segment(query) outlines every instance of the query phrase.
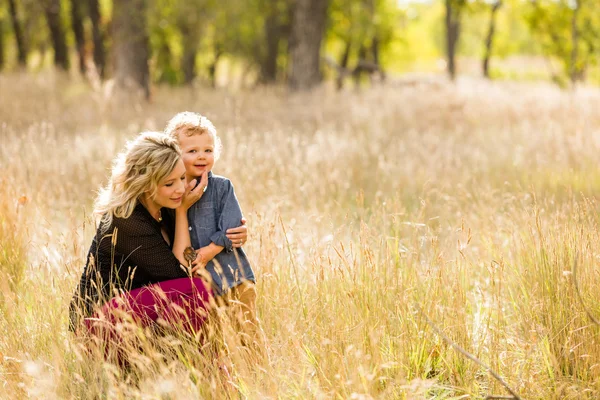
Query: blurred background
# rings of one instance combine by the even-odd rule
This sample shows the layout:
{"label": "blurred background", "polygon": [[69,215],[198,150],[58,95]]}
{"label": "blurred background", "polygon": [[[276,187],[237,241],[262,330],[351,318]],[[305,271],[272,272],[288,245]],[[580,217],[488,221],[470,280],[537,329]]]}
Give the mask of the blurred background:
{"label": "blurred background", "polygon": [[114,78],[118,86],[136,86],[151,97],[151,87],[156,84],[177,85],[203,84],[218,87],[251,87],[258,84],[283,84],[295,90],[310,88],[324,81],[338,88],[371,84],[400,77],[408,79],[436,76],[472,76],[506,80],[542,80],[554,82],[562,87],[584,82],[594,85],[600,83],[600,17],[598,0],[218,0],[3,0],[0,4],[0,72],[24,70],[34,73],[56,67],[73,79],[80,76],[95,82]]}
{"label": "blurred background", "polygon": [[[219,0],[0,0],[0,399],[457,399],[506,398],[507,391],[487,370],[455,350],[424,318],[429,317],[446,336],[496,371],[523,399],[600,399],[600,344],[597,325],[588,316],[599,319],[600,255],[600,89],[600,0]],[[130,355],[136,368],[124,377],[116,367],[87,352],[67,329],[67,310],[96,230],[92,210],[98,188],[107,182],[111,161],[128,140],[144,130],[162,130],[173,114],[185,110],[199,111],[213,120],[225,147],[214,171],[231,179],[251,231],[245,248],[258,278],[258,312],[266,336],[268,361],[258,365],[244,358],[244,348],[232,345],[234,388],[208,363],[199,363],[197,345],[181,338],[162,337]]]}

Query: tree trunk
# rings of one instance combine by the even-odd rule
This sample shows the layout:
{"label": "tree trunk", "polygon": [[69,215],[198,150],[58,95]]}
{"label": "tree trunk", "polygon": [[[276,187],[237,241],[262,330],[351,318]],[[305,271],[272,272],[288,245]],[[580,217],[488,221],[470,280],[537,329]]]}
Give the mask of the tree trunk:
{"label": "tree trunk", "polygon": [[106,53],[105,51],[104,36],[101,26],[101,18],[99,4],[99,0],[89,0],[88,3],[90,19],[92,24],[92,36],[94,48],[93,55],[94,63],[98,72],[99,76],[103,79],[105,75]]}
{"label": "tree trunk", "polygon": [[346,46],[344,52],[341,57],[340,62],[339,74],[336,81],[337,90],[341,90],[343,88],[344,80],[347,74],[347,70],[349,58],[352,46],[352,41],[350,37],[346,42]]}
{"label": "tree trunk", "polygon": [[291,48],[290,40],[291,24],[293,19],[294,3],[292,0],[272,0],[266,2],[267,6],[265,12],[267,16],[265,22],[264,32],[266,45],[266,53],[261,54],[260,62],[261,76],[260,80],[264,83],[271,83],[276,81],[279,72],[278,63],[278,59],[281,53],[282,43],[287,43],[288,48],[287,57]]}
{"label": "tree trunk", "polygon": [[191,3],[188,8],[184,8],[182,14],[178,17],[178,22],[182,36],[183,52],[181,60],[181,65],[184,75],[184,83],[187,84],[191,83],[196,77],[196,58],[199,46],[201,35],[202,24],[200,24],[204,10]]}
{"label": "tree trunk", "polygon": [[489,71],[489,66],[493,45],[493,41],[495,32],[496,16],[498,11],[502,5],[502,0],[499,0],[492,6],[491,11],[490,22],[488,32],[485,43],[485,53],[483,63],[483,76],[488,79],[490,78]]}
{"label": "tree trunk", "polygon": [[[380,60],[380,45],[379,38],[376,34],[373,38],[372,43],[372,49],[373,61],[376,67],[379,74],[379,78],[381,82],[384,82],[386,78],[386,74],[381,65]],[[369,76],[373,77],[373,73]]]}
{"label": "tree trunk", "polygon": [[146,12],[147,0],[114,0],[113,5],[113,25],[116,85],[125,89],[141,89],[148,100],[150,98],[149,59],[149,42],[147,30]]}
{"label": "tree trunk", "polygon": [[446,39],[447,61],[447,67],[450,78],[454,81],[456,74],[456,64],[455,59],[456,53],[456,49],[460,33],[460,17],[462,5],[460,0],[445,0],[446,8],[446,13],[445,17],[446,29]]}
{"label": "tree trunk", "polygon": [[580,0],[574,0],[574,6],[573,13],[571,21],[571,38],[572,46],[569,65],[569,77],[573,85],[581,78],[579,63],[579,38],[580,34],[579,29],[577,23],[577,18],[579,13],[580,7]]}
{"label": "tree trunk", "polygon": [[367,47],[363,44],[361,44],[358,54],[358,61],[357,66],[353,71],[353,77],[356,89],[357,89],[360,85],[363,69],[358,66],[360,63],[366,61],[367,51]]}
{"label": "tree trunk", "polygon": [[14,30],[17,47],[18,55],[18,64],[23,67],[25,67],[27,62],[27,47],[24,38],[22,27],[18,17],[18,12],[16,6],[15,0],[8,0],[12,25]]}
{"label": "tree trunk", "polygon": [[215,43],[214,48],[214,60],[212,64],[210,65],[208,70],[209,74],[209,78],[211,82],[212,87],[215,88],[216,86],[216,69],[220,58],[223,53],[222,47],[219,43]]}
{"label": "tree trunk", "polygon": [[381,69],[380,61],[379,40],[377,36],[374,36],[372,40],[372,48],[373,62]]}
{"label": "tree trunk", "polygon": [[266,19],[265,24],[266,53],[261,63],[261,81],[264,83],[271,83],[276,81],[277,73],[277,59],[279,52],[279,46],[282,33],[281,25],[276,11],[272,9]]}
{"label": "tree trunk", "polygon": [[62,24],[61,17],[61,5],[60,0],[46,0],[44,4],[44,10],[49,30],[54,51],[54,65],[66,71],[69,69],[69,60],[65,34]]}
{"label": "tree trunk", "polygon": [[183,53],[181,63],[184,75],[184,84],[189,84],[195,79],[196,75],[196,59],[198,48],[198,43],[199,39],[192,36],[184,36],[183,41]]}
{"label": "tree trunk", "polygon": [[155,68],[155,77],[157,82],[162,83],[166,83],[173,85],[177,83],[178,78],[176,69],[173,65],[173,58],[171,49],[167,41],[163,39],[166,37],[163,36],[159,43],[154,43],[153,51],[154,55],[153,60]]}
{"label": "tree trunk", "polygon": [[77,48],[79,63],[79,69],[82,75],[85,75],[86,71],[85,56],[85,37],[83,23],[83,14],[80,0],[71,0],[71,11],[72,27],[74,35]]}
{"label": "tree trunk", "polygon": [[298,90],[304,90],[309,89],[319,84],[321,80],[320,61],[320,51],[326,20],[328,4],[328,0],[297,0],[293,17],[291,32],[293,39],[293,47],[291,51],[291,65],[288,84],[291,89]]}
{"label": "tree trunk", "polygon": [[286,31],[285,34],[287,39],[286,50],[286,56],[285,77],[286,81],[289,81],[289,75],[291,68],[291,64],[292,52],[296,45],[294,36],[292,33],[294,16],[296,8],[296,0],[290,0],[289,5],[287,12],[287,20],[288,22],[285,27]]}
{"label": "tree trunk", "polygon": [[0,71],[4,66],[5,62],[4,51],[5,53],[4,46],[4,18],[0,16]]}

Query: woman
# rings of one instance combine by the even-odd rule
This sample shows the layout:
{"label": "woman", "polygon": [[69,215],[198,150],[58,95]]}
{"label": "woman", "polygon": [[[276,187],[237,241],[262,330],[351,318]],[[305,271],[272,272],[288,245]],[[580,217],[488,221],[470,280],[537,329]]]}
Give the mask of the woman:
{"label": "woman", "polygon": [[[198,308],[206,308],[211,293],[200,277],[194,277],[197,271],[183,266],[190,265],[184,254],[190,243],[187,215],[187,209],[202,196],[207,183],[202,181],[193,189],[196,182],[191,182],[186,188],[185,169],[179,148],[175,140],[162,133],[146,132],[127,144],[126,150],[115,159],[109,184],[100,192],[95,204],[95,214],[101,217],[99,226],[89,251],[86,264],[77,289],[70,306],[70,328],[78,332],[84,327],[93,332],[97,328],[99,319],[112,325],[115,321],[112,316],[115,309],[125,310],[137,322],[148,326],[160,317],[168,321],[178,315],[181,320],[181,308],[188,314],[183,318],[192,330],[200,329],[206,315],[192,316]],[[246,239],[246,228],[242,226],[228,232],[228,237],[240,246]],[[162,208],[175,209],[175,227],[166,225],[162,218]]]}

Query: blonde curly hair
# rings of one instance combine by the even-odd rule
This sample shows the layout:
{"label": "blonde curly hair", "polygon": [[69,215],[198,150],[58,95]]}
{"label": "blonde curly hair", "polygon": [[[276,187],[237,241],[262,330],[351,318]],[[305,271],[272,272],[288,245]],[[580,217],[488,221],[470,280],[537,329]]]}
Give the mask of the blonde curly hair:
{"label": "blonde curly hair", "polygon": [[181,133],[187,136],[201,135],[206,133],[212,135],[214,142],[214,151],[215,161],[221,156],[222,144],[215,127],[211,121],[206,117],[198,113],[186,111],[177,114],[169,121],[164,133],[178,140]]}
{"label": "blonde curly hair", "polygon": [[130,217],[141,195],[149,192],[152,198],[156,195],[160,182],[166,178],[173,170],[181,157],[181,151],[177,142],[173,137],[160,132],[143,132],[126,144],[126,149],[114,158],[111,176],[107,185],[99,191],[94,207],[94,213],[101,217],[101,223],[106,230],[111,225],[114,217],[123,218]]}

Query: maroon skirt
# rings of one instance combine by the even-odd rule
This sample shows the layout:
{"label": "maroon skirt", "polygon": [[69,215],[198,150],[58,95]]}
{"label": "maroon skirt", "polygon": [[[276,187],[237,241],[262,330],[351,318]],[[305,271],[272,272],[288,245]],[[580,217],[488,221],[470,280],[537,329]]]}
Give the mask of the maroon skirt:
{"label": "maroon skirt", "polygon": [[111,339],[118,339],[121,329],[117,329],[117,325],[128,322],[133,323],[137,326],[145,327],[158,323],[164,326],[171,326],[175,329],[195,334],[202,330],[208,317],[212,302],[212,293],[207,284],[201,278],[180,278],[158,283],[129,291],[113,298],[106,303],[90,317],[85,319],[85,325],[89,333],[95,336],[104,336],[109,335]]}

